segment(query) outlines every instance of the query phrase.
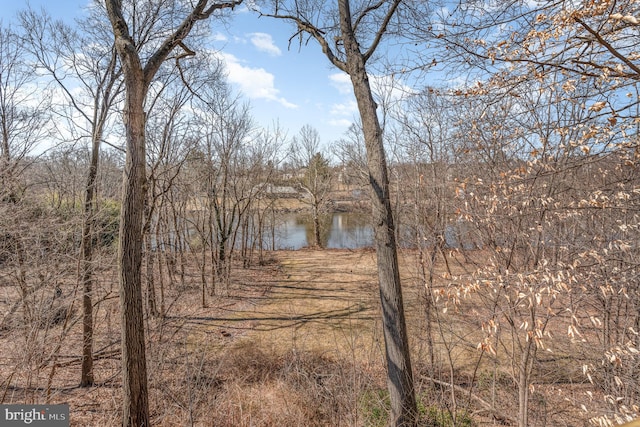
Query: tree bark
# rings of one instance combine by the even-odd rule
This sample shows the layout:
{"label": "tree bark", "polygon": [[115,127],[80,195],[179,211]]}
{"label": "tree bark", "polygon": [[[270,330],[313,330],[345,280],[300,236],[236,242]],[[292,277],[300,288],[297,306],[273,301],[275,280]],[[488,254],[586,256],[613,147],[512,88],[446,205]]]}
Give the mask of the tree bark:
{"label": "tree bark", "polygon": [[312,207],[313,222],[314,230],[314,246],[317,248],[322,248],[322,245],[320,233],[319,205],[319,202],[315,194],[313,194],[312,197],[313,202]]}
{"label": "tree bark", "polygon": [[81,280],[83,287],[83,335],[82,358],[80,387],[88,387],[94,385],[93,364],[93,304],[92,300],[93,280],[93,244],[95,191],[99,157],[99,150],[101,134],[93,134],[91,158],[85,193],[83,228],[81,247]]}
{"label": "tree bark", "polygon": [[143,67],[138,51],[123,14],[121,0],[104,0],[115,39],[116,49],[121,60],[126,93],[123,117],[126,139],[126,160],[120,221],[120,238],[118,251],[122,332],[123,402],[123,426],[149,426],[149,416],[143,309],[141,268],[142,260],[144,205],[146,186],[145,128],[146,122],[144,103],[148,89],[156,73],[168,56],[187,36],[197,21],[209,18],[214,12],[241,4],[242,0],[209,4],[208,0],[198,0],[191,12],[172,32],[149,58]]}
{"label": "tree bark", "polygon": [[85,191],[83,230],[81,246],[81,268],[80,279],[83,286],[83,341],[81,375],[80,387],[88,387],[94,385],[93,362],[93,293],[94,279],[93,262],[95,231],[96,199],[97,195],[97,178],[100,155],[100,149],[105,126],[115,95],[119,91],[116,87],[119,73],[116,67],[116,50],[112,48],[112,56],[106,73],[100,83],[102,96],[100,100],[96,99],[92,123],[92,139],[91,156]]}
{"label": "tree bark", "polygon": [[143,222],[146,179],[145,162],[145,124],[144,101],[148,84],[136,48],[123,17],[120,2],[116,0],[106,0],[107,9],[116,39],[116,47],[122,63],[126,94],[123,117],[126,139],[126,161],[123,179],[123,190],[119,232],[118,267],[120,290],[123,386],[123,426],[149,426],[148,395],[142,293],[142,281],[141,274],[143,235]]}
{"label": "tree bark", "polygon": [[362,123],[367,154],[374,235],[376,250],[388,374],[388,387],[390,396],[393,426],[417,426],[417,412],[410,356],[399,271],[394,223],[390,200],[389,183],[382,133],[365,66],[366,58],[360,51],[352,26],[349,0],[339,0],[340,24],[346,56],[346,67],[352,83]]}
{"label": "tree bark", "polygon": [[143,236],[142,232],[146,178],[145,165],[145,117],[143,105],[145,91],[142,78],[135,78],[136,73],[130,73],[126,78],[127,95],[124,116],[124,122],[127,140],[127,151],[120,222],[119,265],[121,314],[122,330],[122,351],[124,410],[123,426],[149,426],[147,380],[141,274]]}
{"label": "tree bark", "polygon": [[528,427],[529,401],[529,390],[532,369],[536,351],[533,339],[529,339],[523,348],[520,358],[520,363],[518,367],[518,412],[517,423],[518,427]]}

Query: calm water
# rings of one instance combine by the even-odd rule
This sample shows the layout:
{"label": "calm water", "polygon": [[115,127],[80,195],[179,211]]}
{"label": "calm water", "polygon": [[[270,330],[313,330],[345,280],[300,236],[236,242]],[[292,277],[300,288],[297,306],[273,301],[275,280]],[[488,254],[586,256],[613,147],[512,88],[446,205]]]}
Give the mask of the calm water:
{"label": "calm water", "polygon": [[[373,230],[369,223],[369,216],[365,214],[351,213],[336,213],[321,216],[321,239],[323,248],[348,249],[354,249],[373,246]],[[313,222],[311,216],[306,214],[284,214],[276,221],[275,234],[275,249],[287,249],[296,250],[308,246],[314,240]],[[446,246],[453,248],[473,249],[477,246],[471,234],[471,230],[462,223],[447,226],[445,232]],[[412,247],[415,243],[415,231],[407,227],[400,226],[401,231],[398,242],[401,246]],[[266,238],[265,248],[271,249],[272,242],[270,238]]]}
{"label": "calm water", "polygon": [[[321,238],[324,248],[352,249],[370,246],[373,244],[373,232],[366,215],[350,213],[336,213],[321,216]],[[299,249],[310,245],[314,240],[313,222],[311,216],[298,214],[285,214],[280,219],[276,227],[275,233],[276,237],[275,242],[276,249]]]}

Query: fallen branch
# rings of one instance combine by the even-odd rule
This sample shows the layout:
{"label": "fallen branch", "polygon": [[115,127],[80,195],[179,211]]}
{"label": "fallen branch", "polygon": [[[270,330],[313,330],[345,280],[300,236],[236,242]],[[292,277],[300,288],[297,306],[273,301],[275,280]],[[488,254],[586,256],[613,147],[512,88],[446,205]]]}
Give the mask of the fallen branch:
{"label": "fallen branch", "polygon": [[493,405],[475,394],[471,393],[460,386],[436,379],[428,376],[427,379],[435,384],[445,387],[451,387],[455,391],[461,394],[468,396],[482,407],[482,411],[489,413],[495,420],[506,425],[516,424],[515,418],[498,411]]}

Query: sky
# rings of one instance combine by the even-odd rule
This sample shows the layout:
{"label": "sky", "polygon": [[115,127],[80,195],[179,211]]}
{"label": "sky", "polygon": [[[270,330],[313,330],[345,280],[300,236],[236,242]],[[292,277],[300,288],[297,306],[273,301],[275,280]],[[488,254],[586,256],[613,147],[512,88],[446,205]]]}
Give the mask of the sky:
{"label": "sky", "polygon": [[289,39],[293,33],[291,25],[283,21],[267,18],[259,18],[251,12],[240,12],[228,28],[213,29],[221,40],[219,46],[228,70],[230,82],[249,98],[256,117],[264,124],[268,125],[275,119],[279,120],[282,126],[289,131],[290,136],[297,134],[303,125],[310,124],[318,130],[324,143],[341,138],[358,114],[348,75],[330,65],[317,43],[310,43],[300,49],[295,40],[289,50]]}
{"label": "sky", "polygon": [[[326,145],[342,137],[358,114],[350,83],[346,74],[331,66],[318,45],[312,42],[300,49],[294,40],[289,50],[289,39],[293,33],[291,25],[283,21],[258,17],[241,6],[234,13],[234,19],[227,25],[217,25],[213,20],[214,47],[220,50],[228,71],[228,79],[235,89],[241,92],[252,108],[252,113],[259,126],[268,127],[277,121],[290,137],[297,134],[302,126],[308,124],[318,130],[322,143]],[[74,18],[81,18],[87,0],[0,0],[0,20],[4,26],[14,21],[17,12],[29,4],[35,9],[45,8],[54,18],[61,18],[72,24]]]}

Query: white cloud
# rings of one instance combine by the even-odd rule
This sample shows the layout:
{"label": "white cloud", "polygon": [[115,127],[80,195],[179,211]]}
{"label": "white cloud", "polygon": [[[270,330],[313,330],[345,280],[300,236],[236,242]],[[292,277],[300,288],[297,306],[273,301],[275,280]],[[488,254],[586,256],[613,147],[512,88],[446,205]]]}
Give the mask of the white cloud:
{"label": "white cloud", "polygon": [[357,103],[353,98],[340,103],[332,104],[330,111],[330,117],[327,122],[332,126],[347,128],[355,121],[358,114]]}
{"label": "white cloud", "polygon": [[259,51],[264,52],[272,56],[280,56],[282,53],[280,49],[276,46],[273,40],[271,35],[266,33],[257,32],[248,34],[251,42]]}
{"label": "white cloud", "polygon": [[338,91],[342,98],[342,102],[334,103],[331,106],[329,111],[330,117],[328,123],[333,126],[340,127],[348,127],[353,123],[358,114],[357,104],[354,97],[352,84],[349,75],[343,72],[329,74],[329,83]]}
{"label": "white cloud", "polygon": [[253,68],[243,65],[238,58],[233,55],[222,52],[218,54],[224,62],[228,71],[228,81],[239,86],[242,92],[251,99],[264,99],[274,101],[279,103],[285,107],[293,109],[298,108],[297,104],[292,103],[280,96],[280,92],[275,86],[275,76],[262,68]]}
{"label": "white cloud", "polygon": [[228,41],[228,37],[224,34],[220,32],[217,32],[211,36],[213,42],[224,42]]}
{"label": "white cloud", "polygon": [[351,81],[349,75],[343,72],[334,73],[329,75],[330,84],[338,90],[340,94],[349,95],[353,93],[353,89]]}
{"label": "white cloud", "polygon": [[331,119],[327,122],[332,126],[349,128],[347,127],[351,126],[354,122],[354,120],[351,120],[344,118],[340,119]]}
{"label": "white cloud", "polygon": [[412,88],[404,83],[402,79],[398,79],[392,75],[370,75],[369,78],[372,90],[377,97],[390,101],[398,101],[403,99],[408,95],[414,94],[416,91]]}
{"label": "white cloud", "polygon": [[332,116],[347,117],[352,117],[358,113],[357,104],[355,100],[348,100],[342,103],[333,104],[331,107],[330,113]]}

